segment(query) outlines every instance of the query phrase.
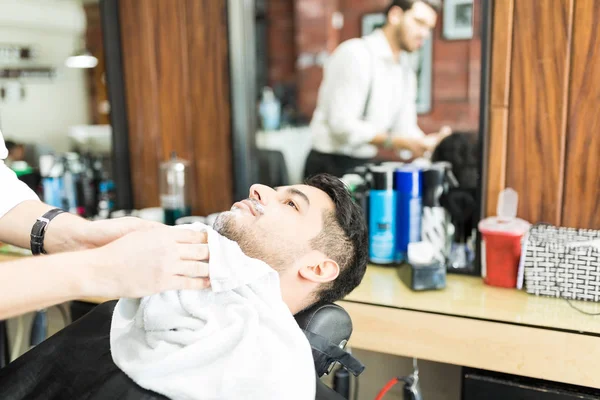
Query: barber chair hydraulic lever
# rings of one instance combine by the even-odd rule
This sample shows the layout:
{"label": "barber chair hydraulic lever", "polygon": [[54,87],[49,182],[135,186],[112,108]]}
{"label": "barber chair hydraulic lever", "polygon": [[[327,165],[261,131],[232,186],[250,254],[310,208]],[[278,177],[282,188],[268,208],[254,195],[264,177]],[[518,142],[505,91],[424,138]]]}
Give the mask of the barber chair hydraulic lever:
{"label": "barber chair hydraulic lever", "polygon": [[419,372],[416,358],[413,358],[413,371],[410,375],[402,377],[396,377],[391,379],[382,389],[377,396],[375,400],[382,400],[384,396],[396,383],[400,382],[404,382],[403,395],[403,399],[406,400],[423,400],[423,399],[419,383]]}

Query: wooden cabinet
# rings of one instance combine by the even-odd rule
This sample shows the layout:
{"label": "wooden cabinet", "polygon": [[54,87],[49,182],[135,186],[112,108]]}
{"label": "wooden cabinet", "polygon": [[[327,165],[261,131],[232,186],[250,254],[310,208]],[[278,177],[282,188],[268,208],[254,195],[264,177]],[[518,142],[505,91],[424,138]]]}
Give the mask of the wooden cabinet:
{"label": "wooden cabinet", "polygon": [[542,222],[571,227],[600,229],[600,113],[596,110],[600,93],[600,8],[600,2],[593,0],[539,0],[533,1],[495,0],[493,14],[490,128],[488,141],[486,214],[494,216],[499,192],[506,187],[511,187],[519,192],[519,216],[533,223]]}

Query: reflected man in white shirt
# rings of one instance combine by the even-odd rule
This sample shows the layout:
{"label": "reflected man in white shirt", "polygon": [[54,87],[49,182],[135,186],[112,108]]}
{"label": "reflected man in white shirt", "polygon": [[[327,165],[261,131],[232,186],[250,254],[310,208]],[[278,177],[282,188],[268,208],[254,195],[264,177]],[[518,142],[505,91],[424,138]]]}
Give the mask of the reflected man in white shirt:
{"label": "reflected man in white shirt", "polygon": [[437,15],[441,8],[441,0],[393,0],[386,11],[387,20],[384,26],[363,38],[355,38],[342,43],[333,53],[325,66],[323,80],[320,87],[317,105],[311,124],[313,139],[313,148],[306,161],[305,172],[307,177],[324,171],[339,177],[353,168],[373,160],[383,148],[397,152],[408,149],[414,157],[420,157],[427,151],[431,151],[441,139],[452,132],[446,126],[438,133],[425,135],[418,125],[416,109],[417,85],[416,75],[406,54],[419,50],[431,34],[437,20]]}

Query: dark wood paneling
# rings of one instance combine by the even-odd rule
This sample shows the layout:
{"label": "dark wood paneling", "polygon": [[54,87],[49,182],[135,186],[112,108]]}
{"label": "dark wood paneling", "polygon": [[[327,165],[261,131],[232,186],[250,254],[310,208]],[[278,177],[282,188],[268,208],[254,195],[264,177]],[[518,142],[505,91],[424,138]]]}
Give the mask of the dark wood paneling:
{"label": "dark wood paneling", "polygon": [[510,89],[510,70],[512,51],[513,34],[514,0],[507,0],[503,1],[494,1],[492,43],[491,57],[492,61],[491,68],[490,118],[489,125],[489,144],[487,166],[486,204],[484,206],[488,217],[496,214],[498,196],[505,186],[506,180],[506,161],[507,143],[508,105]]}
{"label": "dark wood paneling", "polygon": [[190,128],[193,138],[193,145],[196,171],[195,182],[199,200],[198,209],[204,214],[221,211],[231,206],[233,193],[232,152],[230,110],[230,94],[228,60],[227,23],[226,1],[202,0],[187,0],[187,28],[191,115]]}
{"label": "dark wood paneling", "polygon": [[508,117],[509,109],[502,107],[492,107],[490,111],[490,116],[488,138],[489,147],[487,163],[488,163],[485,212],[487,216],[495,216],[500,192],[505,188],[506,176],[506,172]]}
{"label": "dark wood paneling", "polygon": [[190,114],[189,105],[189,85],[193,82],[189,81],[188,71],[186,19],[186,0],[169,1],[157,0],[157,10],[160,17],[159,24],[156,30],[156,57],[158,81],[159,105],[158,111],[160,120],[161,131],[161,160],[168,160],[172,152],[176,152],[178,156],[193,162],[194,155],[190,139],[189,122],[187,118]]}
{"label": "dark wood paneling", "polygon": [[90,110],[90,115],[93,124],[110,124],[109,113],[105,112],[103,106],[108,100],[108,95],[105,80],[106,69],[105,64],[105,58],[103,38],[99,4],[86,4],[84,8],[86,16],[87,25],[85,37],[87,50],[98,59],[98,65],[94,68],[87,70]]}
{"label": "dark wood paneling", "polygon": [[564,200],[562,225],[572,227],[600,229],[600,114],[597,109],[600,98],[600,29],[598,25],[600,21],[600,3],[596,0],[577,0],[576,2],[571,71],[570,79],[568,125],[567,130],[567,147]]}
{"label": "dark wood paneling", "polygon": [[131,170],[134,202],[136,208],[159,206],[158,179],[158,162],[162,153],[160,148],[161,142],[161,129],[159,115],[159,101],[156,57],[158,53],[155,49],[159,20],[156,0],[145,1],[142,6],[137,0],[124,0],[119,2],[121,31],[123,54],[123,65],[129,128],[130,166]]}
{"label": "dark wood paneling", "polygon": [[494,5],[493,16],[492,57],[491,92],[491,107],[497,107],[499,106],[508,107],[509,102],[510,84],[510,69],[512,52],[513,34],[514,0],[495,0]]}
{"label": "dark wood paneling", "polygon": [[515,1],[514,19],[513,46],[511,65],[510,106],[508,128],[507,162],[506,185],[515,189],[519,194],[519,216],[535,223],[541,221],[557,224],[561,223],[561,213],[564,152],[566,128],[566,96],[568,84],[573,13],[573,0]]}
{"label": "dark wood paneling", "polygon": [[192,163],[192,206],[194,214],[203,215],[229,208],[232,200],[231,143],[227,40],[226,2],[205,0],[121,0],[120,6],[123,58],[129,127],[131,165],[135,208],[159,206],[158,179],[159,163],[167,159],[173,151]]}

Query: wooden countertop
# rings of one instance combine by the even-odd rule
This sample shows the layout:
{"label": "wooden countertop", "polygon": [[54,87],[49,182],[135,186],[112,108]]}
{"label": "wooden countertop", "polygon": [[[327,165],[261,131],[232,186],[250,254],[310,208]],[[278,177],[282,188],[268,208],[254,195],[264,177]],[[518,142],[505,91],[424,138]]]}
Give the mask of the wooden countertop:
{"label": "wooden countertop", "polygon": [[[369,266],[366,275],[359,287],[343,300],[404,309],[435,313],[451,316],[467,317],[477,319],[596,334],[600,335],[600,316],[590,316],[579,312],[572,308],[566,300],[531,295],[519,290],[494,287],[484,284],[482,278],[476,277],[448,274],[446,289],[437,291],[413,292],[399,277],[397,268],[373,266]],[[600,313],[600,303],[575,301],[571,303],[581,309],[591,313]]]}
{"label": "wooden countertop", "polygon": [[[400,279],[395,268],[370,266],[362,283],[356,290],[339,303],[351,316],[354,329],[349,345],[354,348],[500,372],[596,388],[600,388],[600,371],[597,366],[600,359],[600,316],[589,316],[572,309],[565,300],[533,296],[517,290],[491,287],[484,284],[481,278],[456,275],[448,275],[446,290],[422,292],[413,292]],[[589,312],[600,312],[600,304],[576,302],[577,306]]]}

